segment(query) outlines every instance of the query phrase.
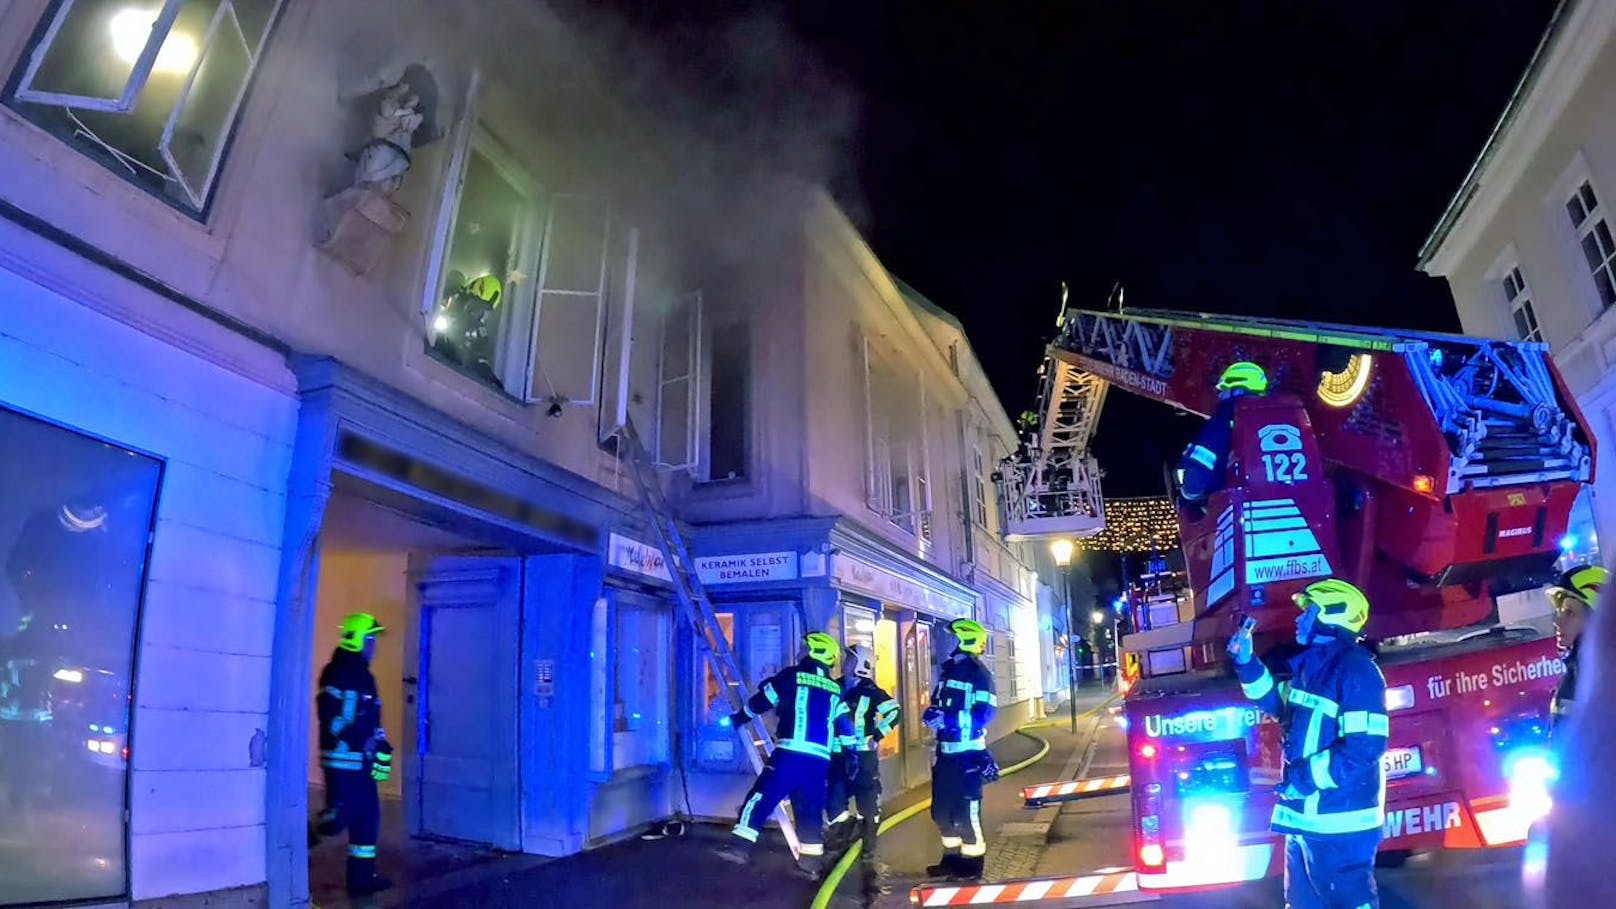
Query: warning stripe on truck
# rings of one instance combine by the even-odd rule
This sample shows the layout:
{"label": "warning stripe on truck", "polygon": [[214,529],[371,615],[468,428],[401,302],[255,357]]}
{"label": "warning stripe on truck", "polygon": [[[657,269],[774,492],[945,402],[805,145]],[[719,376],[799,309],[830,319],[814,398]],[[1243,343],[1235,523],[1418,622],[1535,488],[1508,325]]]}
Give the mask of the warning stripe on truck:
{"label": "warning stripe on truck", "polygon": [[945,885],[923,885],[910,889],[911,905],[927,907],[1028,903],[1077,900],[1070,905],[1107,905],[1120,901],[1135,901],[1113,899],[1124,896],[1139,899],[1137,875],[1132,871],[1109,869],[1101,872],[1083,876],[1040,879],[1015,882],[961,886]]}
{"label": "warning stripe on truck", "polygon": [[1127,790],[1130,785],[1130,775],[1121,775],[1030,786],[1022,789],[1022,795],[1027,807],[1040,807],[1045,804],[1111,794]]}

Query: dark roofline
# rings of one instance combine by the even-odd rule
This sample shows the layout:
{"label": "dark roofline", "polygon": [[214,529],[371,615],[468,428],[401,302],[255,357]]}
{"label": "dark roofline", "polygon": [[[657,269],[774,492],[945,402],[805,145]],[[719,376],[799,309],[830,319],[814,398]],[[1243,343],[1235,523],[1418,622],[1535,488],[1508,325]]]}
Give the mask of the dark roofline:
{"label": "dark roofline", "polygon": [[1443,243],[1477,191],[1481,172],[1490,163],[1505,132],[1512,126],[1522,110],[1526,96],[1534,87],[1548,56],[1548,50],[1569,18],[1568,13],[1577,0],[1560,0],[1525,70],[1477,157],[1437,223],[1422,245],[1416,267],[1422,270],[1434,258],[1437,248]]}

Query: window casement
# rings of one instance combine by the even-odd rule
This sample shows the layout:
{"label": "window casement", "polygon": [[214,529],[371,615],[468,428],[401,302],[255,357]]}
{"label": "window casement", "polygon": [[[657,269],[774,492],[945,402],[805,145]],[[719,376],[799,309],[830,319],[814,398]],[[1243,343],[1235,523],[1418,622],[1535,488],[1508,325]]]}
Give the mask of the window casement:
{"label": "window casement", "polygon": [[863,370],[866,424],[867,504],[872,510],[902,529],[929,541],[932,530],[930,516],[932,501],[928,444],[925,429],[925,395],[921,377],[890,367],[873,351],[867,337],[860,340]]}
{"label": "window casement", "polygon": [[1613,235],[1600,199],[1588,179],[1581,179],[1564,203],[1567,216],[1576,236],[1582,257],[1592,277],[1601,307],[1608,308],[1616,304],[1616,240]]}
{"label": "window casement", "polygon": [[1517,335],[1521,340],[1539,342],[1543,340],[1542,334],[1528,288],[1518,265],[1510,265],[1505,269],[1500,283],[1505,300],[1510,310]]}
{"label": "window casement", "polygon": [[497,137],[468,110],[451,151],[447,199],[436,235],[423,308],[428,347],[437,358],[523,402],[594,406],[599,394],[612,214],[609,202],[602,197],[547,192]]}
{"label": "window casement", "polygon": [[164,0],[160,3],[132,4],[126,0],[61,0],[46,19],[7,92],[6,104],[126,179],[198,218],[205,214],[245,98],[283,0]]}

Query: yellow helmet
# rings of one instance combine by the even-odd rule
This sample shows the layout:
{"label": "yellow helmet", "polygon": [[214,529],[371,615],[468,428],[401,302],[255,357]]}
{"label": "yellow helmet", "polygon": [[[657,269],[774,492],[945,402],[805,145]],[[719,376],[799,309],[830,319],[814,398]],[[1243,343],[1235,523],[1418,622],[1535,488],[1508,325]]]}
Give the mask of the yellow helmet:
{"label": "yellow helmet", "polygon": [[1318,621],[1322,624],[1338,627],[1354,634],[1361,632],[1369,617],[1370,610],[1369,601],[1363,592],[1348,582],[1335,578],[1329,578],[1308,585],[1303,591],[1294,595],[1293,600],[1299,608],[1304,610],[1311,606],[1317,606],[1319,611]]}
{"label": "yellow helmet", "polygon": [[1579,565],[1566,570],[1547,591],[1550,600],[1557,611],[1574,600],[1589,608],[1595,607],[1601,591],[1607,582],[1609,573],[1605,568],[1595,565]]}
{"label": "yellow helmet", "polygon": [[1253,362],[1241,361],[1232,364],[1223,372],[1216,386],[1217,391],[1241,390],[1253,394],[1265,394],[1269,386],[1269,380],[1263,368]]}
{"label": "yellow helmet", "polygon": [[367,639],[386,630],[373,615],[368,613],[354,613],[347,616],[342,622],[338,648],[352,652],[361,652]]}
{"label": "yellow helmet", "polygon": [[835,664],[840,646],[834,637],[823,632],[813,632],[806,635],[804,639],[808,649],[808,656],[812,660],[828,667]]}
{"label": "yellow helmet", "polygon": [[985,627],[975,621],[968,619],[956,619],[948,625],[948,631],[958,639],[959,649],[969,654],[978,655],[985,653],[988,640],[988,632]]}
{"label": "yellow helmet", "polygon": [[498,308],[502,293],[502,283],[499,278],[491,274],[487,274],[469,281],[462,290],[467,293],[487,303],[493,308]]}

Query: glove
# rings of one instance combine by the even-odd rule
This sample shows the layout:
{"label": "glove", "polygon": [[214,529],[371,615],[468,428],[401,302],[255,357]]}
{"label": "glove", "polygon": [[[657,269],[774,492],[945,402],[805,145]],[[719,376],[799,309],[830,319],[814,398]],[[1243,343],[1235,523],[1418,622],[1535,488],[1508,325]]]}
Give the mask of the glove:
{"label": "glove", "polygon": [[373,779],[378,782],[386,781],[390,777],[392,770],[392,758],[393,750],[391,744],[384,740],[379,742],[372,759],[371,775]]}
{"label": "glove", "polygon": [[1236,664],[1245,665],[1253,659],[1254,647],[1251,633],[1243,629],[1234,634],[1230,639],[1226,650],[1231,656]]}
{"label": "glove", "polygon": [[980,760],[981,774],[984,782],[989,783],[997,781],[1001,775],[1000,768],[991,752],[984,750]]}
{"label": "glove", "polygon": [[740,728],[750,721],[751,717],[744,712],[737,712],[732,714],[724,720],[723,725],[733,728]]}
{"label": "glove", "polygon": [[922,720],[925,725],[935,731],[939,731],[943,728],[944,722],[944,714],[938,707],[928,707],[924,712],[922,716]]}

